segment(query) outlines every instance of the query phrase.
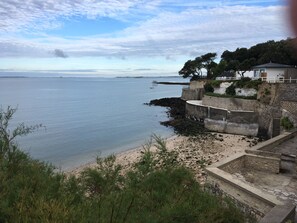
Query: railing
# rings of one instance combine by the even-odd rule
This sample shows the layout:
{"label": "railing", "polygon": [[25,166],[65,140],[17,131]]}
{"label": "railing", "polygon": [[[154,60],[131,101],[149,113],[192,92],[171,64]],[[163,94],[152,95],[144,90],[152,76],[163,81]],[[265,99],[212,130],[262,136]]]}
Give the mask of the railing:
{"label": "railing", "polygon": [[[224,81],[228,80],[226,81],[231,80],[229,81],[235,80],[239,80],[243,77],[216,77],[216,80],[220,80]],[[258,77],[248,77],[252,80],[257,80],[260,78]]]}
{"label": "railing", "polygon": [[297,83],[297,79],[289,78],[290,79],[278,78],[267,78],[263,77],[261,78],[263,82],[264,81],[270,83]]}
{"label": "railing", "polygon": [[216,80],[239,80],[242,78],[240,77],[216,77]]}
{"label": "railing", "polygon": [[[251,77],[251,80],[255,80],[260,79],[264,82],[273,83],[297,83],[297,79],[289,78],[290,79],[278,78],[274,78],[258,77]],[[242,78],[240,77],[217,77],[216,80],[229,81],[235,80],[239,80]]]}

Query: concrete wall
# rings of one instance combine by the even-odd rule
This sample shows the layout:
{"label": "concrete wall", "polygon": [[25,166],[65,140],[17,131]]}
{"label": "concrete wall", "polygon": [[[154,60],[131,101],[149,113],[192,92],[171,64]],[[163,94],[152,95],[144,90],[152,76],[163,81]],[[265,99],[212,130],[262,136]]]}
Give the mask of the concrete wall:
{"label": "concrete wall", "polygon": [[[257,94],[257,90],[256,90],[252,88],[236,88],[235,91],[236,91],[236,95],[241,96],[255,96],[253,95]],[[218,88],[214,88],[214,93],[221,94],[226,94],[226,89],[230,86],[231,86],[233,82],[222,82]]]}
{"label": "concrete wall", "polygon": [[[267,152],[271,151],[276,155],[274,156],[269,155],[269,153],[263,153],[268,155],[266,156],[275,157],[280,157],[280,153],[276,153],[274,150],[274,148],[287,141],[292,138],[297,137],[297,131],[293,131],[295,132],[286,132],[276,137],[270,139],[266,141],[260,143],[250,149],[246,150],[246,152],[250,153],[250,151],[255,151],[259,152],[263,151]],[[252,152],[255,154],[259,154],[260,153],[256,153]],[[264,154],[263,156],[265,156]]]}
{"label": "concrete wall", "polygon": [[225,94],[227,88],[231,85],[232,85],[233,82],[222,82],[221,84],[220,82],[220,87],[216,88],[214,88],[214,93],[221,94]]}
{"label": "concrete wall", "polygon": [[[284,116],[288,116],[294,123],[296,128],[297,124],[297,83],[286,84],[278,83],[274,84],[264,83],[259,87],[258,94],[258,100],[250,100],[234,98],[226,98],[216,97],[204,95],[202,102],[203,105],[213,107],[230,110],[237,110],[254,111],[259,114],[257,122],[259,125],[259,131],[260,135],[265,136],[272,137],[273,129],[273,119],[280,119]],[[241,123],[241,122],[245,123],[243,118],[242,120],[239,113],[237,122],[236,118],[229,120],[236,115],[233,114],[230,118],[230,116],[227,115],[226,119],[231,121],[229,122]],[[223,120],[225,114],[221,114],[216,120]],[[285,109],[288,113],[284,112]]]}
{"label": "concrete wall", "polygon": [[[289,83],[282,84],[282,83],[271,84],[267,83],[263,83],[259,88],[257,97],[259,101],[258,111],[259,115],[259,124],[262,131],[267,133],[270,138],[272,135],[272,130],[273,126],[272,121],[273,119],[280,118],[279,119],[285,115],[290,117],[295,123],[297,119],[297,96],[296,98],[297,92],[297,84],[293,83],[289,84]],[[288,111],[291,115],[286,114],[282,111],[284,110]]]}
{"label": "concrete wall", "polygon": [[204,119],[208,117],[208,107],[203,106],[195,105],[188,103],[186,103],[186,117],[194,117],[196,119]]}
{"label": "concrete wall", "polygon": [[233,162],[227,162],[222,165],[220,165],[220,169],[231,174],[234,174],[241,170],[243,170],[245,165],[245,156],[240,156],[235,158],[231,161]]}
{"label": "concrete wall", "polygon": [[193,90],[199,89],[203,89],[206,82],[207,81],[201,80],[197,81],[190,81],[190,89]]}
{"label": "concrete wall", "polygon": [[226,109],[222,109],[218,108],[209,107],[209,113],[208,117],[211,119],[216,120],[227,120],[227,115],[228,111]]}
{"label": "concrete wall", "polygon": [[[291,101],[281,101],[280,104],[282,109],[286,110],[287,111],[293,115],[296,116],[297,119],[297,102]],[[297,98],[297,95],[296,96]]]}
{"label": "concrete wall", "polygon": [[235,98],[226,98],[216,97],[204,95],[202,102],[203,105],[208,106],[217,107],[230,110],[239,110],[252,111],[256,111],[258,106],[258,104],[257,100],[251,100]]}
{"label": "concrete wall", "polygon": [[255,170],[262,170],[267,171],[262,166],[263,161],[266,165],[264,166],[268,168],[273,167],[274,169],[280,159],[265,157],[256,156],[248,154],[238,154],[218,163],[216,163],[207,168],[206,167],[207,177],[207,182],[210,186],[211,189],[215,194],[228,196],[233,200],[238,207],[242,209],[245,213],[253,215],[259,220],[271,211],[275,206],[280,205],[284,205],[284,203],[278,200],[273,196],[262,191],[236,178],[231,174],[237,173],[243,170],[251,168]]}
{"label": "concrete wall", "polygon": [[236,91],[236,95],[239,96],[253,96],[257,94],[257,90],[256,90],[252,88],[236,88],[235,91]]}
{"label": "concrete wall", "polygon": [[244,135],[251,136],[257,136],[258,132],[259,125],[257,123],[245,124],[234,123],[227,121],[215,120],[206,118],[204,121],[205,128],[206,128],[212,131],[225,133],[234,134]]}
{"label": "concrete wall", "polygon": [[256,112],[242,111],[228,111],[227,116],[227,120],[230,122],[234,123],[245,124],[258,123],[258,114]]}
{"label": "concrete wall", "polygon": [[286,101],[288,101],[297,102],[297,96],[296,98],[297,92],[297,84],[295,83],[289,83],[285,84],[277,84],[278,86],[278,90],[277,95],[278,97],[276,98],[277,102]]}
{"label": "concrete wall", "polygon": [[291,223],[295,222],[295,210],[296,206],[290,204],[287,204],[283,205],[277,205],[268,212],[260,221],[260,223]]}
{"label": "concrete wall", "polygon": [[258,133],[259,124],[258,126],[258,114],[254,112],[246,111],[230,111],[223,109],[205,106],[197,102],[196,103],[189,101],[186,104],[186,117],[191,118],[198,120],[204,120],[205,127],[210,130],[213,131],[225,133],[246,135],[251,136],[256,136]]}
{"label": "concrete wall", "polygon": [[254,216],[259,220],[265,216],[271,209],[277,205],[282,205],[283,203],[278,201],[277,199],[270,195],[263,192],[256,188],[250,186],[235,178],[230,174],[224,171],[217,168],[207,168],[206,171],[208,175],[207,178],[207,183],[211,189],[214,194],[221,196],[226,196],[232,199],[236,205],[238,207],[245,213]]}
{"label": "concrete wall", "polygon": [[204,89],[201,89],[203,88],[193,90],[189,88],[183,88],[182,92],[182,96],[181,98],[186,101],[189,100],[201,100],[204,94]]}
{"label": "concrete wall", "polygon": [[202,105],[196,104],[192,104],[189,100],[186,104],[186,115],[188,116],[195,117],[195,119],[202,119],[209,118],[209,119],[225,121],[228,120],[229,122],[241,124],[249,124],[258,123],[258,114],[254,112],[246,111],[229,111],[225,109],[221,109],[217,108],[209,107]]}
{"label": "concrete wall", "polygon": [[270,173],[279,173],[280,167],[280,157],[274,157],[262,156],[250,154],[244,154],[233,159],[218,166],[218,168],[232,174],[237,173],[242,170],[256,170],[265,172]]}
{"label": "concrete wall", "polygon": [[290,138],[297,136],[297,132],[285,133],[282,135],[259,144],[250,150],[256,152],[261,152],[263,156],[247,154],[243,153],[235,155],[212,165],[206,168],[207,176],[207,184],[211,191],[218,196],[227,196],[245,213],[249,214],[256,217],[260,223],[285,223],[290,219],[293,223],[295,219],[295,206],[290,204],[289,202],[284,202],[279,200],[274,196],[252,186],[234,177],[234,174],[243,170],[247,171],[252,169],[266,172],[278,173],[280,166],[280,155],[270,156],[272,154],[268,152],[259,151],[259,149],[273,147]]}
{"label": "concrete wall", "polygon": [[280,158],[268,157],[253,155],[250,154],[245,156],[245,163],[244,165],[246,169],[252,169],[269,173],[279,173],[280,169],[280,162],[281,162]]}

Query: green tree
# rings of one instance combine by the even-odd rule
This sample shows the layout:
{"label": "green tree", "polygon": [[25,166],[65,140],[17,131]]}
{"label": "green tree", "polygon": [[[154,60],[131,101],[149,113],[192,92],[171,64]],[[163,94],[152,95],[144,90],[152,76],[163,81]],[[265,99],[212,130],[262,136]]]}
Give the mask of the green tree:
{"label": "green tree", "polygon": [[214,62],[215,57],[216,59],[217,54],[215,53],[208,53],[206,54],[201,56],[203,67],[204,68],[206,69],[207,73],[207,79],[211,79],[213,75],[213,70],[217,65],[218,64]]}
{"label": "green tree", "polygon": [[226,71],[227,66],[227,62],[223,60],[222,60],[216,65],[218,66],[216,66],[212,69],[213,73],[213,77],[216,77],[220,75],[225,71]]}
{"label": "green tree", "polygon": [[217,54],[215,53],[208,53],[198,57],[197,57],[193,60],[189,60],[184,64],[183,68],[179,71],[179,75],[183,76],[184,78],[191,77],[192,77],[191,80],[202,78],[202,69],[206,69],[207,73],[207,78],[210,79],[212,78],[213,70],[216,66],[217,65],[214,61],[215,58]]}
{"label": "green tree", "polygon": [[27,126],[23,123],[20,123],[16,128],[12,130],[9,128],[9,124],[13,116],[17,110],[17,108],[13,108],[9,106],[8,106],[6,110],[1,109],[0,107],[0,139],[1,143],[0,152],[3,154],[8,155],[13,152],[16,148],[15,138],[19,136],[24,136],[29,134],[35,131],[41,127],[42,127],[42,124],[40,124],[32,126]]}
{"label": "green tree", "polygon": [[183,68],[179,71],[179,75],[181,75],[185,78],[192,77],[192,79],[198,79],[202,77],[202,69],[201,71],[202,67],[203,69],[202,62],[199,57],[194,60],[189,60],[184,64]]}
{"label": "green tree", "polygon": [[238,72],[243,77],[245,72],[251,69],[253,66],[271,62],[276,63],[292,65],[297,65],[297,58],[294,47],[295,39],[290,39],[278,41],[271,40],[264,43],[260,43],[249,48],[238,48],[232,52],[227,50],[222,53],[220,64],[223,60],[226,64],[226,71],[232,70]]}
{"label": "green tree", "polygon": [[244,77],[244,73],[245,73],[253,67],[251,66],[254,66],[256,62],[255,58],[249,58],[251,59],[246,59],[240,63],[238,63],[236,67],[236,71],[242,76],[240,77]]}

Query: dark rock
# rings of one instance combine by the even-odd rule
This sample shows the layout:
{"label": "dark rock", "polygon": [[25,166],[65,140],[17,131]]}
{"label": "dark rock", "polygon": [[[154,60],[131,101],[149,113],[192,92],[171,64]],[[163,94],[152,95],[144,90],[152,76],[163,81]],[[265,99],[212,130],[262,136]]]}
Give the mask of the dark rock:
{"label": "dark rock", "polygon": [[160,123],[163,125],[167,127],[173,127],[176,134],[184,135],[186,136],[197,135],[201,135],[205,134],[205,129],[203,123],[194,120],[188,119],[186,118],[185,113],[185,104],[186,102],[179,98],[161,98],[163,99],[158,99],[150,101],[151,102],[146,104],[151,106],[153,105],[157,106],[168,107],[168,111],[167,113],[170,120],[162,122]]}

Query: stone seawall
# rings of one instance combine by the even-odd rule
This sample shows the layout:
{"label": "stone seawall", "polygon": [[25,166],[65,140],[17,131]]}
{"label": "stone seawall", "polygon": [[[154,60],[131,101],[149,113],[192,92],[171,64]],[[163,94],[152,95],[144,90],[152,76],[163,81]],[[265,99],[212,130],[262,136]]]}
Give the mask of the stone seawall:
{"label": "stone seawall", "polygon": [[242,135],[251,136],[256,136],[258,135],[258,131],[259,125],[256,123],[244,124],[234,123],[227,121],[216,120],[210,119],[206,119],[204,120],[205,128],[207,128],[209,130],[216,132],[220,132],[225,133]]}
{"label": "stone seawall", "polygon": [[269,137],[271,137],[274,129],[273,123],[273,119],[281,119],[281,117],[288,116],[294,123],[296,127],[297,123],[297,83],[273,83],[275,84],[267,83],[263,83],[260,87],[258,91],[258,95],[257,97],[260,103],[258,108],[259,116],[259,124],[261,129],[265,132],[267,132]]}
{"label": "stone seawall", "polygon": [[186,104],[186,116],[193,119],[198,120],[204,120],[205,127],[210,130],[213,131],[226,133],[237,134],[252,136],[256,136],[258,133],[258,115],[256,112],[246,111],[229,111],[225,109],[218,108],[202,105],[200,100],[200,102],[194,101],[188,101]]}
{"label": "stone seawall", "polygon": [[[259,136],[266,138],[270,138],[280,133],[280,125],[279,121],[283,117],[288,117],[293,123],[296,128],[297,126],[297,83],[264,83],[259,86],[257,100],[251,100],[235,98],[227,98],[204,95],[201,104],[196,106],[187,104],[187,108],[186,109],[188,117],[193,117],[197,119],[203,119],[207,118],[219,121],[227,121],[231,123],[243,124],[258,123],[259,127]],[[241,113],[235,113],[240,111],[245,111]],[[251,110],[255,114],[249,113]]]}
{"label": "stone seawall", "polygon": [[212,96],[204,95],[203,99],[202,104],[206,106],[216,107],[229,110],[239,110],[252,111],[256,111],[258,106],[258,104],[257,100],[251,100],[236,98],[228,98],[216,97]]}
{"label": "stone seawall", "polygon": [[191,118],[198,119],[203,119],[208,118],[208,107],[191,104],[187,102],[186,105],[186,116]]}
{"label": "stone seawall", "polygon": [[242,111],[228,111],[227,118],[228,121],[234,123],[243,124],[258,123],[258,114],[256,112]]}
{"label": "stone seawall", "polygon": [[204,89],[197,89],[183,88],[182,91],[182,96],[181,98],[186,101],[189,100],[201,100],[203,96],[204,92]]}

